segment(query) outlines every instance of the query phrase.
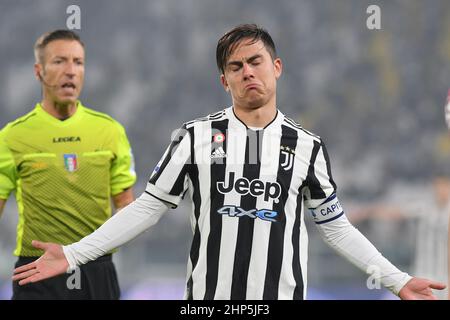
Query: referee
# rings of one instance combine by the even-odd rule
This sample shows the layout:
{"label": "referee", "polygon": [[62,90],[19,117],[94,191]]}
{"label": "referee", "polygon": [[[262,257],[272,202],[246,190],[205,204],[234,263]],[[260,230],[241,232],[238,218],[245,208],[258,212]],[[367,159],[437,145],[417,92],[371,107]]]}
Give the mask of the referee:
{"label": "referee", "polygon": [[378,268],[382,284],[403,299],[435,299],[431,289],[443,289],[445,285],[424,279],[414,278],[400,271],[382,256],[366,238],[349,223],[336,195],[336,185],[332,178],[328,154],[321,138],[305,130],[276,107],[276,83],[282,72],[282,61],[277,55],[273,41],[267,32],[255,25],[239,25],[224,35],[218,42],[216,55],[222,86],[231,94],[233,105],[209,116],[185,123],[175,137],[151,175],[145,192],[134,202],[92,234],[79,242],[63,247],[53,243],[34,243],[47,252],[38,261],[16,269],[14,279],[24,284],[51,277],[94,259],[132,239],[155,223],[168,208],[175,208],[186,194],[192,204],[191,218],[193,237],[187,268],[185,299],[302,299],[306,297],[307,275],[307,234],[304,222],[305,214],[313,219],[320,233],[328,244],[364,271],[370,266]]}
{"label": "referee", "polygon": [[[111,216],[111,196],[116,210],[134,201],[132,186],[136,180],[130,146],[124,128],[108,115],[87,108],[77,100],[83,87],[85,54],[84,45],[76,33],[66,30],[57,30],[45,34],[38,39],[35,45],[35,74],[42,86],[42,101],[29,113],[6,125],[0,132],[0,214],[11,192],[15,192],[19,213],[17,232],[17,245],[14,253],[18,258],[16,267],[32,262],[42,254],[42,248],[32,246],[32,239],[68,244],[78,241],[95,230]],[[119,299],[120,291],[115,268],[112,261],[111,253],[107,251],[100,257],[76,270],[74,274],[66,274],[38,283],[19,286],[17,282],[13,282],[13,299]]]}

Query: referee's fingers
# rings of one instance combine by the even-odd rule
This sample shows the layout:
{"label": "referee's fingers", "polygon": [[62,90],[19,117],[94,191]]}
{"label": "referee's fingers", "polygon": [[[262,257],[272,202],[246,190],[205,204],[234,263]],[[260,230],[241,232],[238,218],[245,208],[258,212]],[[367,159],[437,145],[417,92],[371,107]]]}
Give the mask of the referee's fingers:
{"label": "referee's fingers", "polygon": [[37,273],[38,272],[37,269],[34,268],[20,273],[16,273],[12,278],[13,282],[14,281],[25,279]]}
{"label": "referee's fingers", "polygon": [[26,284],[31,283],[37,282],[47,278],[49,277],[45,277],[40,273],[35,273],[35,274],[24,279],[20,281],[19,280],[19,285],[21,285],[21,286]]}
{"label": "referee's fingers", "polygon": [[446,288],[446,285],[445,284],[440,282],[430,281],[430,285],[429,283],[430,288],[435,289],[442,290]]}
{"label": "referee's fingers", "polygon": [[[28,264],[15,268],[14,271],[15,276],[29,270],[37,268],[36,267],[36,263],[35,261]],[[15,280],[14,278],[12,279]]]}
{"label": "referee's fingers", "polygon": [[32,242],[32,246],[39,249],[44,250],[46,250],[48,248],[49,244],[45,242],[42,242],[37,240],[33,240]]}

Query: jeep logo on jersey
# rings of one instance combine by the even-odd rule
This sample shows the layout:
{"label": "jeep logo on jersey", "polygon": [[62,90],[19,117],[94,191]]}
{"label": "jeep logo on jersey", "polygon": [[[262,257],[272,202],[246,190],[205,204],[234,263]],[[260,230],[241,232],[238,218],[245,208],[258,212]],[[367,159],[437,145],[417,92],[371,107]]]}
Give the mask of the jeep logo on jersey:
{"label": "jeep logo on jersey", "polygon": [[280,200],[278,199],[281,194],[281,187],[279,183],[275,182],[264,182],[258,179],[255,179],[251,181],[244,177],[239,178],[234,182],[235,172],[229,172],[228,184],[229,185],[225,186],[225,182],[221,181],[217,182],[217,188],[220,193],[225,194],[230,192],[234,189],[237,193],[241,195],[245,195],[249,193],[253,196],[256,197],[264,195],[264,201],[268,201],[270,197],[276,204]]}
{"label": "jeep logo on jersey", "polygon": [[64,165],[67,171],[72,172],[73,172],[78,168],[77,163],[77,158],[76,154],[64,154]]}
{"label": "jeep logo on jersey", "polygon": [[53,139],[53,143],[70,142],[80,142],[82,138],[78,137],[70,136],[72,137],[54,137]]}

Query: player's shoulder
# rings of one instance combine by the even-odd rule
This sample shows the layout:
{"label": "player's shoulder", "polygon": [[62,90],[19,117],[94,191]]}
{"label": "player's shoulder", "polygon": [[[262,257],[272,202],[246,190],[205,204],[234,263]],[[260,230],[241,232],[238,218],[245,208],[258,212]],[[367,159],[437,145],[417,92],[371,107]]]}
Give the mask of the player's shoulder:
{"label": "player's shoulder", "polygon": [[303,128],[298,122],[291,118],[283,114],[283,125],[284,125],[296,131],[299,138],[301,138],[316,141],[320,143],[321,143],[322,140],[320,136],[315,134],[310,131]]}
{"label": "player's shoulder", "polygon": [[108,123],[118,123],[118,121],[116,120],[111,116],[103,112],[98,111],[90,107],[84,106],[86,105],[81,105],[81,107],[84,113],[94,121],[96,121]]}
{"label": "player's shoulder", "polygon": [[215,121],[220,121],[227,118],[226,111],[226,109],[223,109],[223,110],[209,114],[205,116],[201,117],[195,119],[184,123],[183,126],[184,128],[188,129],[198,124],[207,122],[209,123]]}
{"label": "player's shoulder", "polygon": [[112,129],[116,129],[123,130],[123,128],[122,124],[111,116],[106,113],[98,111],[84,105],[80,105],[84,113],[89,121],[97,123],[99,125],[109,127]]}
{"label": "player's shoulder", "polygon": [[4,135],[13,133],[15,130],[20,128],[26,125],[31,121],[34,119],[37,119],[37,114],[36,109],[34,109],[24,115],[19,117],[12,121],[8,123],[2,128],[0,132]]}

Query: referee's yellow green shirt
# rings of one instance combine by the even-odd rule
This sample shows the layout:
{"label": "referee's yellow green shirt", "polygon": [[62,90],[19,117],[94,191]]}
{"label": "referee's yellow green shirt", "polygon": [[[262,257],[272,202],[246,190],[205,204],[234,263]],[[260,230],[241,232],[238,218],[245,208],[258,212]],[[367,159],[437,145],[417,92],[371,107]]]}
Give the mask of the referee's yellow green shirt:
{"label": "referee's yellow green shirt", "polygon": [[14,254],[18,256],[39,256],[43,252],[31,246],[31,240],[69,244],[79,240],[92,232],[111,216],[111,196],[120,193],[134,184],[136,180],[132,152],[123,126],[108,115],[86,108],[78,101],[76,113],[62,122],[44,111],[41,105],[37,104],[33,111],[6,125],[0,132],[0,199],[7,199],[11,192],[15,192],[19,215],[17,230],[17,243]]}

